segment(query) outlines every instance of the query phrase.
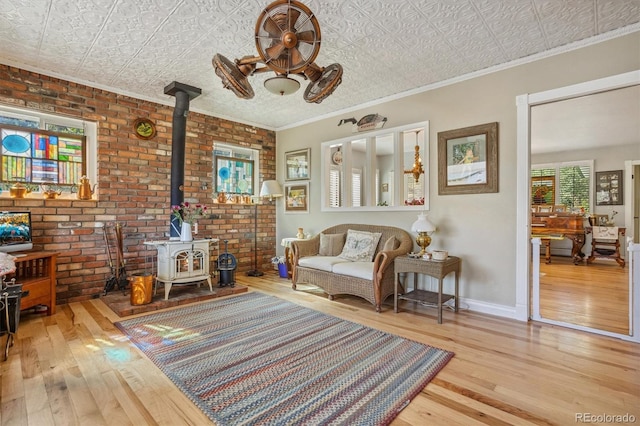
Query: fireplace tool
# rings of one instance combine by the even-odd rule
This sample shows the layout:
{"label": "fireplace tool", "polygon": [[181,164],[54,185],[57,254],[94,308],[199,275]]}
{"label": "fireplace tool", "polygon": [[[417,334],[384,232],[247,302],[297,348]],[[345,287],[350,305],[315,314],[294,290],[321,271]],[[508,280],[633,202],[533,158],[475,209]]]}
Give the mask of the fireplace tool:
{"label": "fireplace tool", "polygon": [[123,252],[122,225],[116,222],[115,229],[115,254],[116,260],[114,264],[111,246],[107,225],[103,227],[104,231],[103,233],[111,271],[111,275],[107,280],[105,284],[103,295],[107,295],[109,291],[113,290],[117,286],[124,293],[127,287],[128,281],[126,274]]}
{"label": "fireplace tool", "polygon": [[235,286],[234,272],[235,272],[237,266],[237,262],[235,257],[228,252],[228,240],[224,240],[224,253],[220,254],[217,261],[217,268],[220,272],[219,282],[219,286],[222,287],[228,286],[233,287]]}

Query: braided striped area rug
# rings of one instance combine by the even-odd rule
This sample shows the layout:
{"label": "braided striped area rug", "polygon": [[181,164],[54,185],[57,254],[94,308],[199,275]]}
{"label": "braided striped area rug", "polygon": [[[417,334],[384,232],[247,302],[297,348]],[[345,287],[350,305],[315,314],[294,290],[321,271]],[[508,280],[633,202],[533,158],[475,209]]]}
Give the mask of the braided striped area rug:
{"label": "braided striped area rug", "polygon": [[315,311],[284,300],[257,292],[121,321],[115,323],[210,419],[220,425],[270,424],[275,425],[387,425],[426,385],[452,357],[453,353],[419,343]]}

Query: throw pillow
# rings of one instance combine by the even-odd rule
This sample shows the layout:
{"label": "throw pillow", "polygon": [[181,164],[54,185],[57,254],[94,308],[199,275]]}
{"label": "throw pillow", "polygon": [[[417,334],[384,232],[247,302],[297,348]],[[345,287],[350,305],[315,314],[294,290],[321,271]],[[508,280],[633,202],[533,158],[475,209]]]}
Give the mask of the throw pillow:
{"label": "throw pillow", "polygon": [[345,233],[337,234],[326,234],[320,233],[320,239],[319,256],[336,256],[340,254],[343,248],[345,240]]}
{"label": "throw pillow", "polygon": [[372,261],[379,241],[381,237],[382,233],[373,233],[364,231],[348,230],[345,243],[342,251],[338,257],[352,261]]}
{"label": "throw pillow", "polygon": [[391,236],[391,237],[387,239],[383,247],[382,251],[390,251],[394,250],[398,248],[400,244],[399,240],[397,240],[395,236]]}

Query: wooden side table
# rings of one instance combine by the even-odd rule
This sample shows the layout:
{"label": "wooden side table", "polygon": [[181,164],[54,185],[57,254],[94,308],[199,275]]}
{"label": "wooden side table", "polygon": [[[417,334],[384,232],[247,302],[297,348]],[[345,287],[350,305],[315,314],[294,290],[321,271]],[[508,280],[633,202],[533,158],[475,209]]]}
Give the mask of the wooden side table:
{"label": "wooden side table", "polygon": [[[442,324],[442,307],[445,302],[453,298],[455,312],[459,311],[459,278],[461,267],[461,259],[454,256],[449,256],[445,261],[425,260],[421,258],[413,258],[406,256],[397,256],[394,261],[394,311],[398,313],[398,299],[403,300],[414,301],[425,305],[436,306],[438,310],[438,323]],[[435,292],[417,289],[417,274],[424,274],[438,279],[438,292]],[[398,295],[399,273],[414,273],[414,279],[413,290],[402,295]],[[455,286],[454,295],[443,294],[443,278],[451,272],[455,272]]]}

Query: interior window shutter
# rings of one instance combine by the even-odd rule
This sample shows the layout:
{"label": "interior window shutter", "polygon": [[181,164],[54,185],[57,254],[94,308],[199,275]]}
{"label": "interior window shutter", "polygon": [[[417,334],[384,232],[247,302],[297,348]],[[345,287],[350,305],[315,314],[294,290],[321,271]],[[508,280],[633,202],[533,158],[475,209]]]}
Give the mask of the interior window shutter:
{"label": "interior window shutter", "polygon": [[329,173],[330,180],[329,185],[329,203],[330,207],[340,207],[340,170],[336,168],[332,168]]}
{"label": "interior window shutter", "polygon": [[352,205],[355,207],[359,207],[362,205],[361,200],[361,182],[362,174],[359,169],[354,169],[352,173]]}

